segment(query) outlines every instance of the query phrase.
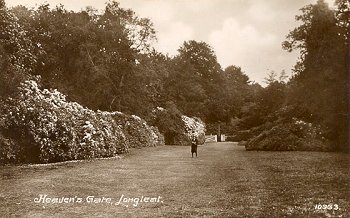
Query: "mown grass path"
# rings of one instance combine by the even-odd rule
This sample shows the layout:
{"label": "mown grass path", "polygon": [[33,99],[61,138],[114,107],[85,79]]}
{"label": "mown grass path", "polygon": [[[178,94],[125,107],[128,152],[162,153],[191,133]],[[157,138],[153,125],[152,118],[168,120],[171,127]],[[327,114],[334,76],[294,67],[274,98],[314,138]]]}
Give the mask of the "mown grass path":
{"label": "mown grass path", "polygon": [[[350,212],[350,176],[349,172],[350,162],[349,154],[337,153],[307,152],[265,152],[245,151],[244,147],[240,147],[233,143],[213,143],[199,146],[199,158],[191,158],[190,147],[171,146],[137,149],[119,159],[112,159],[64,163],[48,165],[35,165],[0,167],[0,217],[188,217],[281,217],[285,216],[300,217],[349,217]],[[119,200],[121,195],[134,198],[144,196],[156,197],[161,196],[162,203],[139,203],[136,207],[130,206],[115,205]],[[40,194],[45,194],[49,197],[83,197],[83,203],[60,203],[51,204],[35,203],[34,199]],[[112,203],[86,203],[86,196],[107,197],[112,198]],[[315,204],[338,204],[339,210],[314,210]]]}

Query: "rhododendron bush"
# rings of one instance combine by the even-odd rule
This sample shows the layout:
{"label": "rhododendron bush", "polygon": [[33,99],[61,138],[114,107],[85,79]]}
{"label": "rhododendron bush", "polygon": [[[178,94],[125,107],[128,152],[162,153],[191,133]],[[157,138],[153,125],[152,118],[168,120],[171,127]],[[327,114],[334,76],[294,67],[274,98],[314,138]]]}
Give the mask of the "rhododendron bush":
{"label": "rhododendron bush", "polygon": [[151,146],[164,145],[164,138],[159,132],[157,128],[147,125],[146,121],[137,116],[133,115],[128,115],[121,113],[116,113],[114,116],[115,120],[119,125],[123,127],[124,133],[126,137],[130,147],[147,147]]}
{"label": "rhododendron bush", "polygon": [[200,119],[195,117],[193,118],[183,115],[182,115],[175,111],[171,111],[160,107],[156,107],[153,111],[151,118],[149,122],[153,125],[158,127],[159,131],[164,135],[165,139],[165,143],[169,145],[191,145],[191,139],[194,137],[198,139],[199,144],[203,144],[205,141],[205,124]]}
{"label": "rhododendron bush", "polygon": [[[162,138],[157,130],[148,126],[144,121],[139,118],[125,115],[119,112],[107,112],[99,111],[95,112],[82,106],[75,102],[68,102],[65,96],[56,90],[41,89],[35,81],[30,80],[20,84],[18,97],[8,100],[4,109],[4,114],[1,118],[2,126],[1,124],[0,141],[1,145],[0,149],[1,161],[6,162],[14,161],[21,162],[51,162],[102,157],[111,157],[128,151],[129,146],[154,146],[162,143]],[[8,140],[15,139],[16,143]]]}
{"label": "rhododendron bush", "polygon": [[185,125],[185,132],[187,136],[191,139],[193,138],[197,138],[199,144],[204,144],[205,140],[205,126],[204,122],[200,119],[196,117],[191,118],[184,115],[181,116],[181,117]]}
{"label": "rhododendron bush", "polygon": [[318,125],[306,122],[302,120],[295,118],[289,119],[291,120],[278,121],[274,123],[270,124],[270,128],[266,128],[266,129],[256,136],[248,140],[245,146],[247,150],[267,150],[290,151],[296,150],[303,151],[313,150],[316,151],[327,151],[331,149],[326,140],[323,136],[322,128]]}

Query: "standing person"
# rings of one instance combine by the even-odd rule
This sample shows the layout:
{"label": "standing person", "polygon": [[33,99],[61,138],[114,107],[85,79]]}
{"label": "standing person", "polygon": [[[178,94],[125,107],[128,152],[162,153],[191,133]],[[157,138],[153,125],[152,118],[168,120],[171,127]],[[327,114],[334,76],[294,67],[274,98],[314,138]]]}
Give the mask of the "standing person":
{"label": "standing person", "polygon": [[191,142],[191,147],[192,159],[193,157],[193,153],[196,153],[196,158],[197,156],[197,148],[198,142],[197,137],[193,136]]}

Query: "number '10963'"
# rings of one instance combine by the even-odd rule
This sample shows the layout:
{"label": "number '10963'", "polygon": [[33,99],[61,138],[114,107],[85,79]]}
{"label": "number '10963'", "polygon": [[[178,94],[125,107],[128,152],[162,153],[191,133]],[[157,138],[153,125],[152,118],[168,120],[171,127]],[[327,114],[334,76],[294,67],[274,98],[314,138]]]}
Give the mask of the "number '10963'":
{"label": "number '10963'", "polygon": [[316,210],[339,210],[339,206],[336,204],[316,204],[314,208]]}

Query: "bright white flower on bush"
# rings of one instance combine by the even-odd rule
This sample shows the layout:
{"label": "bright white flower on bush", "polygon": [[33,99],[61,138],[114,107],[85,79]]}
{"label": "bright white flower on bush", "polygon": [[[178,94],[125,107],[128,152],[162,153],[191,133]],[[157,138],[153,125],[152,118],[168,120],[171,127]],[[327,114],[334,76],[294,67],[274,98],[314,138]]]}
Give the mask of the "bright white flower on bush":
{"label": "bright white flower on bush", "polygon": [[161,111],[165,111],[167,110],[162,107],[157,106],[157,107],[152,110],[152,113],[163,112]]}
{"label": "bright white flower on bush", "polygon": [[141,118],[135,115],[130,115],[135,119],[141,121]]}

